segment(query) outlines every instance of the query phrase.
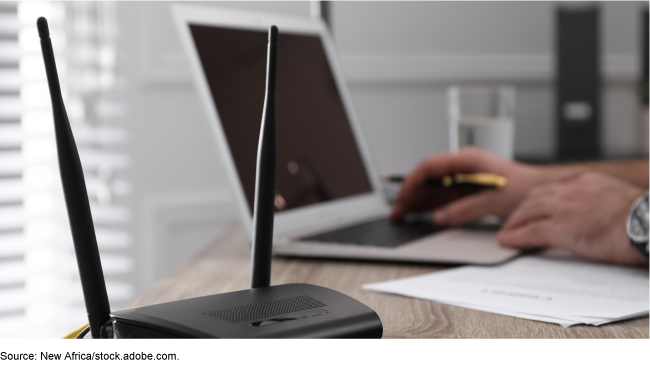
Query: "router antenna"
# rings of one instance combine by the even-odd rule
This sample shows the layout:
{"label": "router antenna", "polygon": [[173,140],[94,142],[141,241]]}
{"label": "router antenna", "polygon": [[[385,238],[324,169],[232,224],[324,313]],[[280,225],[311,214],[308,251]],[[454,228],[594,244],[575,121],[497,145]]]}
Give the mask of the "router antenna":
{"label": "router antenna", "polygon": [[74,245],[91,334],[93,338],[101,338],[101,328],[110,318],[110,309],[89,203],[81,164],[62,98],[60,86],[47,21],[43,16],[37,19],[37,24],[52,104],[60,173]]}
{"label": "router antenna", "polygon": [[275,101],[276,69],[278,28],[274,25],[269,28],[269,36],[267,60],[266,94],[265,99],[257,155],[256,182],[254,209],[254,215],[251,272],[251,288],[257,288],[268,287],[270,284],[274,213],[276,152]]}

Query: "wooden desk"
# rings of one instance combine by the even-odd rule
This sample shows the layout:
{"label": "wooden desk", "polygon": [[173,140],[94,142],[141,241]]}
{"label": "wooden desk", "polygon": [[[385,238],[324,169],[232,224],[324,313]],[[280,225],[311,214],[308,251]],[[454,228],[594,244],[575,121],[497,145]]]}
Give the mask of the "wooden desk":
{"label": "wooden desk", "polygon": [[[380,293],[362,289],[361,284],[418,275],[444,269],[436,266],[297,259],[285,258],[274,258],[272,268],[272,285],[301,282],[324,286],[344,293],[359,300],[375,310],[381,318],[384,328],[384,338],[649,338],[649,322],[648,317],[604,325],[599,327],[580,325],[564,328],[559,325],[505,316],[422,300]],[[226,233],[198,254],[155,285],[134,302],[135,307],[245,289],[249,288],[250,262],[250,251],[238,225],[233,224]]]}

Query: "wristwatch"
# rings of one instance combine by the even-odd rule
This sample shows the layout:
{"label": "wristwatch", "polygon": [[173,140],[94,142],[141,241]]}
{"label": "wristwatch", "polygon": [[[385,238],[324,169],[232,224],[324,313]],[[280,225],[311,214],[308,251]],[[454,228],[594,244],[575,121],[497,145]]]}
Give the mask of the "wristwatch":
{"label": "wristwatch", "polygon": [[647,191],[646,193],[635,201],[632,206],[629,213],[626,224],[627,232],[630,244],[639,250],[647,259],[649,254],[648,250],[649,232],[649,196]]}

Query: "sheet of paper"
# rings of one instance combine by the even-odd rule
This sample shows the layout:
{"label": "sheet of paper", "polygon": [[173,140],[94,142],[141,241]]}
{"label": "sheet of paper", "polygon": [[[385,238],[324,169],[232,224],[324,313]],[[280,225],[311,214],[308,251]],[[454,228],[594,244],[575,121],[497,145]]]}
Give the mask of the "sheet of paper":
{"label": "sheet of paper", "polygon": [[551,258],[542,256],[526,256],[496,267],[467,266],[414,277],[363,285],[366,289],[436,301],[496,313],[557,323],[565,326],[578,323],[600,324],[632,316],[648,315],[649,278],[648,269],[620,267],[566,259]]}
{"label": "sheet of paper", "polygon": [[491,308],[478,306],[469,305],[461,303],[444,302],[442,303],[447,304],[454,305],[476,310],[504,315],[521,318],[534,320],[555,323],[562,325],[564,327],[568,327],[575,324],[582,323],[578,321],[578,322],[560,318],[533,315],[522,313],[500,310],[495,308]]}
{"label": "sheet of paper", "polygon": [[564,327],[568,327],[577,324],[590,324],[596,326],[612,322],[621,320],[647,316],[648,315],[648,311],[641,312],[632,314],[628,316],[617,318],[600,318],[592,317],[568,316],[565,318],[561,318],[535,315],[527,313],[509,311],[496,308],[477,306],[469,305],[464,303],[446,302],[438,301],[442,303],[464,307],[477,310],[516,317],[540,321],[555,323],[562,325]]}

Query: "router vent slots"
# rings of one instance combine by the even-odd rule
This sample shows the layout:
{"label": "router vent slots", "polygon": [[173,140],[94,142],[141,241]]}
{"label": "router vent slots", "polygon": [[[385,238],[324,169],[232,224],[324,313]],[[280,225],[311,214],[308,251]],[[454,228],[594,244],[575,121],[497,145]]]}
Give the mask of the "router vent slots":
{"label": "router vent slots", "polygon": [[271,301],[252,305],[248,305],[205,312],[202,314],[234,324],[244,322],[251,321],[308,310],[314,309],[327,306],[325,304],[307,295]]}

